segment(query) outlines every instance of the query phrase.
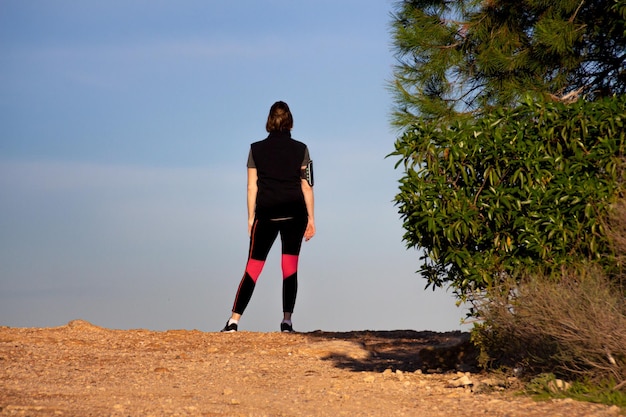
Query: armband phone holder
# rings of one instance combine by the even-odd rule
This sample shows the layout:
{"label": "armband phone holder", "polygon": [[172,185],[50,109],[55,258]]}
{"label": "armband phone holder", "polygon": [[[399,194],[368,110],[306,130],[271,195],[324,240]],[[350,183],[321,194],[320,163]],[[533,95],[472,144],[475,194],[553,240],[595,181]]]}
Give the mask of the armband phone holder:
{"label": "armband phone holder", "polygon": [[313,162],[311,159],[307,164],[305,169],[303,171],[303,179],[307,179],[306,180],[310,187],[314,185]]}

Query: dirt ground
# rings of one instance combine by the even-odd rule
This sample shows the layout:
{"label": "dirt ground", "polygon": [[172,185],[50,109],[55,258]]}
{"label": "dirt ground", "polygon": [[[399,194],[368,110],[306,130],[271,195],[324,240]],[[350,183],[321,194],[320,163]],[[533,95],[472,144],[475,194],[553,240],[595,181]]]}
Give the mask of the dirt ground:
{"label": "dirt ground", "polygon": [[403,331],[316,332],[293,334],[241,332],[229,334],[182,330],[159,332],[144,330],[110,330],[77,320],[57,328],[18,328],[0,327],[0,416],[297,416],[505,416],[509,417],[556,416],[579,417],[624,415],[618,408],[567,400],[536,401],[518,394],[519,384],[516,380],[476,372],[467,334],[459,332],[446,333]]}

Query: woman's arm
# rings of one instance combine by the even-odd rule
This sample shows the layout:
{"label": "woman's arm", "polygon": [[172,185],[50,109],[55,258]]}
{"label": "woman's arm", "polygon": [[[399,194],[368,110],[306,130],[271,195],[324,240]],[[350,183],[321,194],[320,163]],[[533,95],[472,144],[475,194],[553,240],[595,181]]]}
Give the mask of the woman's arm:
{"label": "woman's arm", "polygon": [[308,220],[305,232],[304,237],[306,241],[310,240],[315,234],[316,230],[315,229],[314,202],[314,196],[313,187],[308,183],[306,179],[301,179],[301,185],[303,194],[308,215]]}
{"label": "woman's arm", "polygon": [[257,168],[248,168],[247,191],[247,200],[248,222],[248,234],[251,235],[251,230],[254,222],[255,216],[256,200],[258,189],[257,178],[258,180],[257,172]]}

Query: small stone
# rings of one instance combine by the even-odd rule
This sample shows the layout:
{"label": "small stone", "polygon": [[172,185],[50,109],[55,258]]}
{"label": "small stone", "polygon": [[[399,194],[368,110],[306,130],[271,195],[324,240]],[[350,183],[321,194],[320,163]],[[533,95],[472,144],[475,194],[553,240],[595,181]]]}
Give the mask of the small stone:
{"label": "small stone", "polygon": [[230,388],[225,388],[223,391],[223,395],[231,395],[233,394],[233,390]]}
{"label": "small stone", "polygon": [[372,383],[375,381],[375,376],[371,375],[366,376],[363,380],[365,381],[363,382]]}
{"label": "small stone", "polygon": [[[506,387],[510,383],[508,380],[500,378],[493,377],[489,377],[481,380],[481,383],[490,387]],[[512,380],[511,383],[513,382]]]}
{"label": "small stone", "polygon": [[570,389],[571,388],[571,384],[567,382],[560,379],[555,379],[557,380],[551,381],[548,384],[548,388],[549,388],[551,392],[556,393],[566,391]]}
{"label": "small stone", "polygon": [[448,387],[456,388],[468,386],[473,384],[471,380],[467,375],[464,375],[460,377],[449,381],[448,383]]}

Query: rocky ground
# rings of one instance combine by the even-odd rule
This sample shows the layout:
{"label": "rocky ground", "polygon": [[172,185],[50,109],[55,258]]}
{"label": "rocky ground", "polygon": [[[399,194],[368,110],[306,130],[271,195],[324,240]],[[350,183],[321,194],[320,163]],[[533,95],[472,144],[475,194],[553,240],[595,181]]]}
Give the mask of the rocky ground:
{"label": "rocky ground", "polygon": [[271,416],[505,416],[512,417],[553,416],[579,417],[624,415],[619,408],[567,400],[536,401],[519,393],[519,381],[477,372],[473,367],[473,353],[467,342],[467,334],[405,331],[317,332],[294,334],[242,332],[228,334],[181,330],[158,332],[143,330],[109,330],[78,320],[56,328],[0,328],[0,416]]}

